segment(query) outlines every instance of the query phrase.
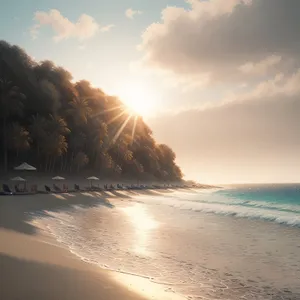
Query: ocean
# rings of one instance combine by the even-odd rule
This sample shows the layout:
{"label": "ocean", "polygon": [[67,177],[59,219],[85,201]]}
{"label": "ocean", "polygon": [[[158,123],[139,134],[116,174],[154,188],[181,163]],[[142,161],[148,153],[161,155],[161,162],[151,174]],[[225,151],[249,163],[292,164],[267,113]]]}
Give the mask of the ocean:
{"label": "ocean", "polygon": [[100,267],[146,280],[163,288],[167,296],[158,299],[219,299],[228,300],[243,299],[247,300],[300,299],[300,184],[288,185],[241,185],[209,190],[188,189],[161,193],[154,191],[140,195],[136,193],[127,194],[121,199],[112,194],[107,201],[102,201],[99,195],[94,193],[88,194],[98,202],[99,206],[88,208],[81,206],[74,206],[71,210],[58,212],[46,211],[35,215],[35,221],[52,234],[62,244],[84,261],[96,264]]}

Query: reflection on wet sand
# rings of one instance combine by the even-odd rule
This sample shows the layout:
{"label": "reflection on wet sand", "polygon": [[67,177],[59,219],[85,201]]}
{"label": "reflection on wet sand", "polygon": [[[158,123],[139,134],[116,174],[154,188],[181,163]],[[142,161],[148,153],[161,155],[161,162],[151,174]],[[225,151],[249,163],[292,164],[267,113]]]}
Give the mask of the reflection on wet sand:
{"label": "reflection on wet sand", "polygon": [[127,287],[129,290],[139,294],[146,297],[146,299],[161,300],[161,299],[166,300],[185,300],[186,298],[182,296],[177,293],[170,287],[165,286],[153,282],[147,278],[142,277],[133,275],[129,275],[116,272],[113,273],[113,278]]}
{"label": "reflection on wet sand", "polygon": [[126,207],[122,208],[123,212],[128,216],[134,228],[136,239],[133,244],[134,249],[133,249],[136,253],[144,255],[148,255],[149,251],[148,246],[150,242],[149,237],[150,232],[158,227],[159,223],[149,213],[146,208],[138,203],[137,202],[134,206]]}

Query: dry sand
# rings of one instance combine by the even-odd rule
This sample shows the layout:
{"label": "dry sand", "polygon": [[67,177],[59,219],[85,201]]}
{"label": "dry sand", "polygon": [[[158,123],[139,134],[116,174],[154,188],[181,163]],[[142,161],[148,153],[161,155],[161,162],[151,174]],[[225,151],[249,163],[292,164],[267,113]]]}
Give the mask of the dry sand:
{"label": "dry sand", "polygon": [[[55,240],[43,233],[30,222],[31,218],[28,213],[41,210],[59,210],[68,209],[71,204],[79,203],[90,207],[97,204],[95,198],[83,194],[74,196],[62,197],[58,195],[14,196],[0,197],[0,299],[6,300],[64,299],[80,300],[85,299],[96,299],[100,300],[117,299],[144,299],[149,298],[153,299],[153,293],[144,298],[133,291],[129,286],[121,285],[114,279],[113,272],[103,270],[94,265],[83,262],[67,250],[59,246]],[[100,200],[108,203],[110,197],[119,197],[120,195],[104,194]],[[155,295],[154,299],[165,299]]]}

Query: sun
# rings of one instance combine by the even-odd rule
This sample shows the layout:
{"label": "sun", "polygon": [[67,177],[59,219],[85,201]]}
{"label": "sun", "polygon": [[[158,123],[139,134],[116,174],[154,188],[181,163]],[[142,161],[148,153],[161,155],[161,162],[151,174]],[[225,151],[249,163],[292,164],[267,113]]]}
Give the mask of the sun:
{"label": "sun", "polygon": [[133,82],[128,82],[121,87],[118,92],[118,95],[127,107],[129,111],[133,114],[137,114],[145,117],[149,116],[154,113],[155,109],[156,109],[157,97],[154,92],[145,82],[137,81],[131,81]]}

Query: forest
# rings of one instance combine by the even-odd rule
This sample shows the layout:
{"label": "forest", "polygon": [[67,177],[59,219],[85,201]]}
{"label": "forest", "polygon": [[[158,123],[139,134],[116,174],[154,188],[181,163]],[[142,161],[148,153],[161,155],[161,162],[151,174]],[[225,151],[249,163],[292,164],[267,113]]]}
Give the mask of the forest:
{"label": "forest", "polygon": [[104,176],[113,177],[120,176],[126,178],[155,178],[159,180],[181,180],[182,172],[175,162],[175,153],[168,145],[156,143],[151,130],[144,121],[142,117],[131,113],[118,97],[108,95],[99,88],[92,87],[88,81],[84,80],[74,82],[70,72],[48,60],[39,62],[34,61],[22,48],[0,40],[0,132],[1,136],[0,145],[1,152],[0,167],[2,171],[7,171],[24,161],[36,166],[39,171],[73,173],[87,171]]}

